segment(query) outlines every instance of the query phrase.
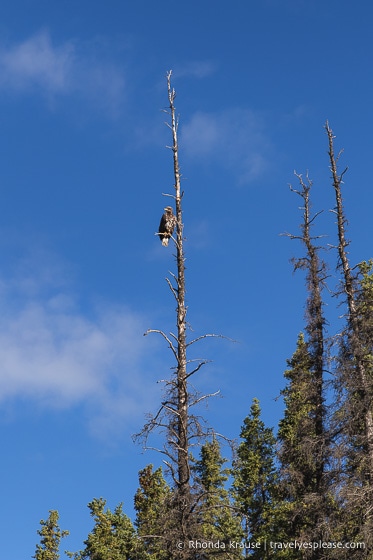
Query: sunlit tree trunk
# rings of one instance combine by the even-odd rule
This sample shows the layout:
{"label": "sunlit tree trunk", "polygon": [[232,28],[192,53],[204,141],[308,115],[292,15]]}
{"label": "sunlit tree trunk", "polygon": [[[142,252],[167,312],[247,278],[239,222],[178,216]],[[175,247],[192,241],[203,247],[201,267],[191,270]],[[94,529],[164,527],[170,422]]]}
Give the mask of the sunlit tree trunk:
{"label": "sunlit tree trunk", "polygon": [[181,526],[185,533],[184,538],[191,537],[187,528],[188,522],[187,518],[190,507],[190,479],[191,475],[189,453],[188,428],[189,423],[188,412],[187,359],[186,320],[187,309],[185,302],[185,261],[183,243],[183,226],[181,180],[178,150],[178,120],[176,114],[174,101],[176,94],[171,85],[171,71],[167,75],[168,96],[171,121],[170,126],[172,133],[173,144],[171,148],[173,153],[176,218],[176,244],[177,270],[176,287],[174,291],[177,302],[177,368],[176,372],[177,380],[177,400],[176,405],[177,427],[177,468],[178,472],[177,481],[177,498],[180,516]]}

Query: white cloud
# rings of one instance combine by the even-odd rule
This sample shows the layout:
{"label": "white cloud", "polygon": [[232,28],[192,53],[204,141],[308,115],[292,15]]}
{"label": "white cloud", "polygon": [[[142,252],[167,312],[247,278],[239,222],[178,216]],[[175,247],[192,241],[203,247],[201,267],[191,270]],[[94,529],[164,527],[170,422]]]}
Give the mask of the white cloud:
{"label": "white cloud", "polygon": [[71,89],[71,75],[74,62],[74,47],[72,43],[68,42],[58,47],[53,46],[48,33],[44,31],[28,39],[7,49],[3,48],[0,51],[0,87],[23,91],[32,88],[40,88],[52,93],[65,93]]}
{"label": "white cloud", "polygon": [[104,106],[111,111],[117,111],[123,101],[125,86],[125,79],[121,69],[101,56],[99,43],[91,43],[88,48],[72,40],[66,41],[59,45],[54,44],[48,31],[43,30],[22,42],[5,47],[0,47],[0,89],[20,93],[27,93],[34,92],[53,97],[77,94],[84,98]]}
{"label": "white cloud", "polygon": [[207,77],[213,74],[216,70],[216,66],[213,62],[205,60],[201,60],[199,61],[192,61],[183,65],[177,66],[173,72],[176,78],[184,77],[185,76],[200,79]]}
{"label": "white cloud", "polygon": [[187,155],[197,161],[227,168],[233,169],[238,178],[240,183],[250,183],[265,172],[269,168],[270,160],[271,146],[264,129],[264,125],[261,118],[250,110],[231,109],[218,113],[196,112],[190,120],[181,127],[181,145]]}
{"label": "white cloud", "polygon": [[[131,432],[140,428],[145,413],[153,409],[154,395],[158,391],[156,367],[153,358],[151,369],[148,362],[157,342],[143,334],[149,326],[145,318],[126,308],[107,304],[101,305],[88,317],[80,311],[75,299],[65,290],[57,290],[51,294],[50,275],[41,270],[41,275],[33,279],[33,290],[29,291],[29,282],[25,283],[13,277],[11,281],[1,278],[0,302],[2,310],[0,318],[0,403],[32,402],[43,409],[66,409],[78,406],[83,407],[91,429],[96,435],[105,436],[108,431],[122,431],[126,425]],[[49,277],[47,284],[41,279]],[[39,290],[35,288],[39,278]]]}

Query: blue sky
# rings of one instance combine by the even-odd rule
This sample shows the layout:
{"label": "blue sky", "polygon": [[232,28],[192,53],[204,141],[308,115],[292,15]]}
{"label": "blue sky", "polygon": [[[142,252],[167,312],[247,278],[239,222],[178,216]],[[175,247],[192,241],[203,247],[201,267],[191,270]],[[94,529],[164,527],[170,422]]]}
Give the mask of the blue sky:
{"label": "blue sky", "polygon": [[[155,410],[160,397],[158,380],[168,375],[173,364],[169,353],[157,336],[142,337],[147,328],[174,329],[174,301],[164,279],[175,267],[172,248],[165,250],[154,235],[165,203],[162,193],[172,192],[173,182],[169,132],[165,125],[166,71],[172,69],[180,122],[180,159],[183,176],[189,318],[195,334],[220,333],[239,341],[208,340],[195,349],[195,356],[213,360],[202,370],[196,383],[202,392],[222,391],[204,412],[212,425],[229,437],[237,437],[253,397],[260,398],[265,422],[275,427],[283,407],[277,397],[284,383],[282,375],[304,321],[304,277],[293,274],[289,258],[302,253],[296,243],[278,235],[286,230],[296,234],[300,219],[299,202],[287,184],[298,185],[292,172],[309,173],[314,182],[313,209],[326,209],[317,222],[317,233],[328,234],[327,243],[335,243],[334,218],[327,210],[334,206],[323,126],[327,118],[336,134],[337,149],[345,148],[341,166],[349,165],[344,191],[353,263],[372,257],[372,187],[370,183],[372,112],[372,5],[368,2],[283,0],[234,0],[230,2],[109,1],[3,0],[0,10],[0,363],[0,426],[4,448],[0,465],[4,518],[1,525],[2,555],[8,560],[30,558],[34,554],[39,520],[47,517],[49,509],[59,509],[62,527],[72,531],[61,549],[79,550],[92,524],[86,506],[93,497],[105,496],[111,508],[121,501],[130,515],[138,470],[150,462],[160,465],[161,459],[133,444],[130,436],[142,428],[146,412]],[[339,328],[334,301],[326,308],[332,334]],[[330,288],[336,287],[335,256],[331,250],[324,256],[330,263]]]}

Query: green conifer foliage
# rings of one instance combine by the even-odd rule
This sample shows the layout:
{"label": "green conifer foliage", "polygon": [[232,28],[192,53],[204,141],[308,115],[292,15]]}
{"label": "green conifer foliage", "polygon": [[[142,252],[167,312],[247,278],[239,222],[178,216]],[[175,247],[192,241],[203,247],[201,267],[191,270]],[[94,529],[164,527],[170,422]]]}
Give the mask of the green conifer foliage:
{"label": "green conifer foliage", "polygon": [[122,509],[122,504],[118,505],[112,513],[109,508],[105,510],[106,501],[103,498],[95,499],[87,505],[95,522],[95,526],[84,543],[85,549],[77,553],[68,553],[69,556],[75,560],[132,560],[136,558],[137,542],[135,535],[135,531],[130,520],[124,513]]}
{"label": "green conifer foliage", "polygon": [[267,557],[263,547],[249,551],[250,543],[262,543],[266,540],[273,540],[274,534],[274,518],[277,475],[275,464],[275,439],[272,428],[267,428],[261,418],[261,411],[258,399],[254,399],[249,414],[244,420],[240,435],[242,440],[237,449],[237,458],[233,466],[233,493],[237,509],[241,516],[247,555],[254,559],[262,560]]}
{"label": "green conifer foliage", "polygon": [[305,537],[309,528],[313,526],[314,521],[313,516],[314,510],[312,500],[316,495],[317,474],[313,451],[313,443],[316,437],[311,386],[313,378],[311,369],[312,361],[303,333],[298,336],[297,347],[292,359],[288,361],[289,368],[284,375],[288,382],[288,386],[281,392],[284,397],[285,409],[284,416],[279,425],[278,437],[280,444],[279,456],[281,464],[281,494],[286,506],[282,508],[285,516],[285,536],[289,539]]}
{"label": "green conifer foliage", "polygon": [[357,311],[359,330],[361,337],[361,342],[363,350],[365,365],[367,372],[367,376],[369,380],[371,408],[373,399],[373,259],[368,262],[364,261],[359,264],[359,268],[360,276],[359,281],[360,289],[357,298]]}
{"label": "green conifer foliage", "polygon": [[59,517],[58,511],[54,510],[50,510],[48,519],[46,521],[42,520],[40,521],[41,529],[37,531],[39,536],[41,537],[41,542],[36,547],[36,551],[33,557],[37,560],[60,560],[59,550],[60,540],[69,534],[67,530],[61,531],[58,523]]}
{"label": "green conifer foliage", "polygon": [[205,558],[218,556],[222,558],[222,550],[226,550],[226,558],[242,558],[241,548],[230,548],[229,542],[240,543],[243,536],[239,518],[236,510],[230,500],[228,491],[225,486],[229,476],[229,469],[223,467],[227,460],[222,457],[219,442],[214,438],[211,442],[207,442],[201,447],[200,460],[196,462],[195,471],[195,478],[197,486],[197,495],[199,495],[197,511],[199,521],[198,538],[217,543],[224,543],[226,548],[221,544],[221,550],[214,549],[204,550]]}
{"label": "green conifer foliage", "polygon": [[[367,547],[373,547],[373,521],[372,502],[373,498],[369,448],[365,420],[368,411],[373,409],[373,286],[372,261],[358,264],[359,274],[355,280],[356,302],[356,325],[354,330],[350,323],[340,341],[340,351],[337,372],[338,389],[340,394],[340,405],[336,417],[341,428],[341,435],[338,440],[341,455],[340,462],[341,466],[338,497],[341,504],[339,524],[340,533],[345,540],[364,541]],[[357,359],[353,351],[355,346],[359,346],[360,360],[364,367],[365,377],[364,388],[356,379],[356,365]],[[358,331],[358,342],[354,340]],[[351,558],[359,557],[356,552]]]}
{"label": "green conifer foliage", "polygon": [[159,468],[153,472],[153,465],[149,465],[139,472],[139,487],[134,498],[134,504],[136,512],[136,517],[135,524],[141,547],[149,560],[168,560],[169,537],[172,535],[170,515],[170,505],[171,491],[163,476],[162,469]]}
{"label": "green conifer foliage", "polygon": [[292,359],[288,361],[289,370],[285,371],[284,376],[288,381],[287,387],[280,392],[284,397],[285,408],[284,417],[279,424],[278,437],[281,443],[280,457],[285,475],[286,483],[289,494],[295,498],[303,495],[306,489],[313,488],[316,476],[312,448],[309,443],[315,436],[315,427],[313,419],[313,412],[312,391],[310,391],[310,385],[312,381],[312,374],[311,370],[312,360],[302,332],[298,338],[297,347]]}
{"label": "green conifer foliage", "polygon": [[[283,541],[290,542],[295,539],[304,542],[332,541],[336,537],[335,520],[338,515],[330,487],[324,486],[324,493],[320,492],[320,482],[317,458],[320,452],[318,448],[320,441],[316,419],[317,413],[314,396],[315,382],[313,368],[314,360],[302,332],[298,338],[296,351],[288,362],[289,369],[283,374],[289,383],[282,392],[285,405],[284,417],[279,424],[278,439],[279,449],[278,454],[280,462],[279,493],[280,499],[277,510],[278,533]],[[325,551],[320,548],[312,551],[312,559],[326,558]],[[282,552],[281,558],[295,559],[299,557],[297,551]],[[302,550],[303,558],[311,558],[309,550]]]}

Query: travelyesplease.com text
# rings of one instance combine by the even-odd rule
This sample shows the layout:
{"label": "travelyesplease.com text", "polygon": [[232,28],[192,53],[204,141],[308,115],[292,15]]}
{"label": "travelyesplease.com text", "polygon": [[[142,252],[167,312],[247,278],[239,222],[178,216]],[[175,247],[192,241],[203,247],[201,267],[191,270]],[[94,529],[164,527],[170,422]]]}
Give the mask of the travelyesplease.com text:
{"label": "travelyesplease.com text", "polygon": [[354,550],[358,549],[365,550],[365,543],[360,541],[358,542],[353,541],[349,542],[335,541],[300,541],[296,540],[287,542],[266,540],[260,541],[241,541],[231,540],[227,541],[215,540],[196,540],[198,539],[185,542],[178,542],[176,546],[179,549],[189,548],[187,549],[204,550],[210,549],[221,550],[235,550],[233,549],[252,550],[258,549],[267,550],[284,550],[288,549],[299,550],[310,549],[314,550],[319,549],[349,549]]}

